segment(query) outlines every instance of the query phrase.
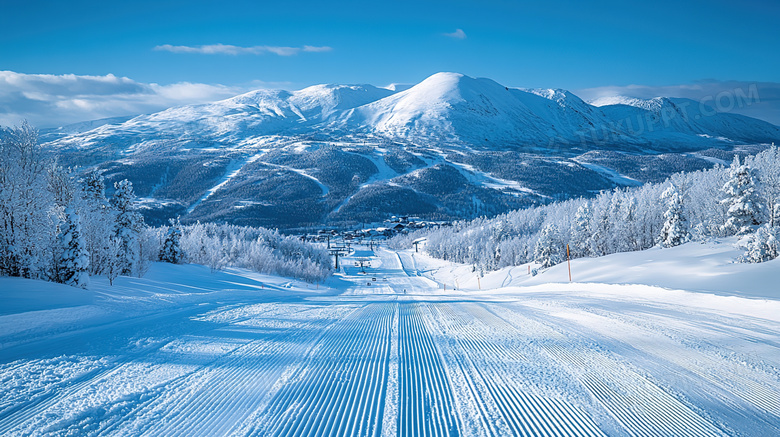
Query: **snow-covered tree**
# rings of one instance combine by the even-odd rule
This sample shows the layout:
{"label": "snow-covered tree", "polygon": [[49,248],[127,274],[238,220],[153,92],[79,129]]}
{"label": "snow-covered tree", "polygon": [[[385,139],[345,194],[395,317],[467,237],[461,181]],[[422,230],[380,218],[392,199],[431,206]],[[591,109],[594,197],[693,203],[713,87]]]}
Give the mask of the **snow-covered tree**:
{"label": "snow-covered tree", "polygon": [[[668,243],[676,244],[685,237],[702,241],[735,233],[752,231],[753,223],[772,222],[768,213],[771,205],[780,203],[780,188],[780,154],[775,148],[770,148],[747,160],[747,172],[740,163],[728,168],[718,165],[710,169],[672,175],[664,183],[649,183],[641,186],[601,192],[593,199],[574,199],[510,212],[494,219],[481,218],[453,223],[450,227],[421,230],[414,233],[414,238],[427,237],[425,251],[431,256],[490,270],[512,265],[522,264],[534,259],[537,243],[545,238],[540,230],[552,224],[560,230],[561,254],[565,248],[563,243],[570,242],[573,256],[583,256],[582,248],[590,248],[590,256],[599,256],[622,251],[647,249],[658,244],[662,234],[671,237]],[[669,185],[674,185],[682,197],[682,220],[668,202],[659,201]],[[757,205],[758,215],[739,214],[745,204]],[[738,224],[738,217],[749,217],[746,225],[726,231],[725,223]],[[780,209],[776,205],[775,225],[780,217]],[[497,247],[494,243],[497,230],[501,230]],[[773,177],[777,178],[777,191],[774,187]],[[727,191],[737,195],[723,195]],[[751,190],[757,197],[750,197]],[[762,203],[767,211],[761,211]]]}
{"label": "snow-covered tree", "polygon": [[592,207],[592,218],[590,222],[591,242],[591,253],[596,256],[602,256],[610,253],[609,246],[612,224],[610,215],[611,193],[601,193],[597,198],[593,200]]}
{"label": "snow-covered tree", "polygon": [[105,183],[101,172],[94,169],[85,174],[81,180],[81,195],[79,211],[82,218],[82,229],[90,256],[90,274],[99,275],[107,274],[105,269],[109,267],[109,263],[115,262],[116,251],[112,249],[111,239],[115,236],[115,214],[105,196]]}
{"label": "snow-covered tree", "polygon": [[547,268],[559,263],[565,259],[565,246],[561,238],[557,227],[553,224],[548,224],[541,232],[535,248],[534,255],[536,262],[541,264],[541,268]]}
{"label": "snow-covered tree", "polygon": [[89,283],[88,265],[89,267],[89,257],[81,230],[80,216],[71,208],[69,207],[65,209],[65,217],[60,226],[60,231],[57,238],[59,246],[59,259],[57,267],[57,278],[61,283],[85,289]]}
{"label": "snow-covered tree", "polygon": [[[116,194],[110,207],[104,195],[104,182],[98,172],[88,172],[81,181],[81,190],[70,169],[59,166],[54,155],[46,151],[38,144],[37,131],[24,122],[20,127],[0,130],[0,275],[63,281],[62,256],[67,254],[62,245],[68,234],[60,234],[59,229],[71,229],[67,222],[69,217],[78,217],[80,222],[80,246],[89,257],[86,263],[77,262],[77,266],[87,266],[89,273],[113,276],[117,263],[121,264],[121,271],[125,273],[143,273],[144,261],[157,258],[159,254],[159,239],[155,236],[154,244],[148,244],[153,235],[144,231],[142,239],[135,238],[145,229],[142,218],[133,208],[132,186],[126,181],[116,184]],[[119,241],[119,249],[115,249],[114,237]],[[78,284],[84,284],[80,279],[73,279]]]}
{"label": "snow-covered tree", "polygon": [[592,217],[589,202],[585,201],[578,209],[575,215],[571,231],[572,236],[571,247],[572,256],[576,258],[591,256],[590,239],[590,224]]}
{"label": "snow-covered tree", "polygon": [[744,262],[757,263],[768,261],[777,258],[780,247],[780,228],[771,226],[767,224],[758,228],[755,233],[749,236],[746,247],[746,251],[740,260]]}
{"label": "snow-covered tree", "polygon": [[[691,229],[691,238],[697,241],[703,241],[713,237],[725,236],[723,225],[727,219],[728,205],[722,201],[722,188],[729,179],[729,170],[720,165],[716,165],[713,169],[685,174],[685,178],[688,179],[686,191],[685,214]],[[683,185],[673,177],[672,183],[679,187]]]}
{"label": "snow-covered tree", "polygon": [[163,246],[160,252],[160,261],[176,264],[182,263],[184,260],[184,254],[181,243],[182,232],[180,223],[177,221],[171,220],[171,225],[168,230]]}
{"label": "snow-covered tree", "polygon": [[664,215],[664,222],[660,238],[660,243],[665,247],[675,247],[688,241],[690,237],[683,205],[683,198],[677,187],[672,184],[662,193],[662,200],[665,201],[667,207]]}
{"label": "snow-covered tree", "polygon": [[770,225],[773,226],[780,226],[780,203],[776,204],[772,210],[770,221]]}
{"label": "snow-covered tree", "polygon": [[738,156],[735,156],[729,172],[730,179],[725,184],[722,189],[726,196],[722,201],[727,207],[727,219],[723,227],[723,232],[727,235],[739,235],[748,233],[752,230],[752,226],[760,224],[759,220],[761,209],[761,204],[757,196],[754,180],[751,169],[745,164],[741,164]]}
{"label": "snow-covered tree", "polygon": [[134,203],[135,197],[133,190],[132,183],[126,179],[115,183],[115,191],[112,201],[112,205],[116,211],[115,230],[115,234],[119,239],[121,243],[119,253],[122,267],[121,274],[129,275],[139,273],[142,261],[141,256],[141,249],[139,237],[141,231],[143,227],[143,217],[135,211]]}
{"label": "snow-covered tree", "polygon": [[615,190],[611,195],[611,199],[609,209],[606,218],[608,223],[606,237],[606,246],[605,253],[614,253],[628,250],[626,234],[626,217],[624,213],[624,206],[626,202],[626,193],[621,190]]}
{"label": "snow-covered tree", "polygon": [[631,193],[624,193],[626,199],[623,203],[621,213],[624,219],[619,221],[617,228],[622,237],[618,246],[618,251],[633,251],[641,249],[640,243],[641,239],[637,225],[639,207],[637,198]]}
{"label": "snow-covered tree", "polygon": [[114,280],[120,275],[123,269],[123,260],[121,256],[121,249],[122,243],[120,239],[116,237],[112,237],[107,240],[106,245],[103,249],[103,253],[105,254],[104,265],[102,269],[102,274],[106,276],[110,285],[113,285]]}
{"label": "snow-covered tree", "polygon": [[181,245],[187,256],[187,261],[208,266],[215,271],[230,266],[246,268],[265,273],[296,277],[309,281],[321,281],[332,273],[332,261],[326,249],[300,241],[297,237],[281,236],[278,232],[261,228],[243,227],[231,225],[199,224],[182,226]]}
{"label": "snow-covered tree", "polygon": [[47,165],[47,191],[53,196],[53,200],[55,204],[63,208],[73,204],[77,189],[70,174],[70,170],[62,167],[55,161]]}
{"label": "snow-covered tree", "polygon": [[53,197],[47,189],[48,185],[46,172],[49,162],[38,143],[37,131],[24,121],[21,126],[8,129],[0,134],[0,275],[21,276],[30,278],[47,277],[46,264],[51,258],[50,252],[54,244],[55,230],[49,214],[54,206]]}
{"label": "snow-covered tree", "polygon": [[759,182],[757,187],[759,196],[762,199],[767,220],[771,227],[780,225],[780,151],[773,143],[770,148],[746,160],[749,165],[757,170]]}

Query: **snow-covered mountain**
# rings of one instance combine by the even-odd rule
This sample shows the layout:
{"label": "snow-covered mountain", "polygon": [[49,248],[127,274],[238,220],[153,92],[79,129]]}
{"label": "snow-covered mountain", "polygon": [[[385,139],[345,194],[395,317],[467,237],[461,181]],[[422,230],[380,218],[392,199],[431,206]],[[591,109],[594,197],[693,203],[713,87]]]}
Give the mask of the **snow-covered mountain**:
{"label": "snow-covered mountain", "polygon": [[[548,146],[563,142],[572,143],[589,137],[585,134],[596,126],[605,126],[610,122],[599,109],[591,106],[567,91],[559,90],[527,90],[505,87],[489,79],[476,79],[456,73],[438,73],[407,90],[350,111],[347,116],[356,128],[362,127],[368,131],[398,138],[437,142],[446,141],[466,143],[473,147],[481,146],[531,148]],[[624,142],[632,143],[631,138],[621,138]]]}
{"label": "snow-covered mountain", "polygon": [[257,90],[213,103],[175,107],[156,113],[136,117],[117,124],[107,124],[86,132],[78,132],[72,137],[59,139],[58,145],[81,147],[115,141],[129,144],[164,138],[180,138],[232,142],[257,136],[278,134],[287,131],[308,128],[328,120],[336,114],[391,95],[394,91],[369,85],[316,85],[299,91],[269,90]]}
{"label": "snow-covered mountain", "polygon": [[780,128],[767,122],[735,114],[718,113],[708,105],[690,100],[659,97],[651,100],[620,98],[596,101],[592,106],[566,90],[508,88],[486,78],[472,78],[458,73],[437,73],[414,86],[380,88],[369,85],[318,85],[292,92],[280,90],[258,90],[213,103],[172,108],[158,113],[136,117],[123,123],[110,124],[58,140],[59,145],[89,145],[117,139],[144,141],[165,137],[239,141],[258,135],[320,134],[335,136],[357,133],[370,134],[423,144],[458,143],[477,148],[531,150],[552,146],[559,153],[569,147],[577,151],[601,148],[635,151],[676,151],[746,143],[764,143],[780,139]]}
{"label": "snow-covered mountain", "polygon": [[518,142],[538,143],[538,139],[544,136],[547,123],[508,89],[489,79],[475,79],[458,74],[440,73],[432,76],[412,88],[350,111],[348,118],[354,123],[374,132],[407,139],[445,140],[452,141],[462,140],[478,144],[488,140],[492,142],[511,140]]}
{"label": "snow-covered mountain", "polygon": [[749,143],[772,142],[777,135],[778,127],[766,122],[738,114],[720,113],[710,104],[689,99],[660,97],[648,99],[617,97],[593,101],[594,106],[599,105],[599,109],[610,119],[625,121],[625,128],[635,136],[644,136],[652,143],[664,141],[673,142],[681,148],[690,148],[691,137],[696,137],[725,142],[745,142]]}
{"label": "snow-covered mountain", "polygon": [[500,212],[553,199],[587,195],[619,185],[656,179],[674,171],[700,169],[731,158],[724,152],[742,144],[759,144],[780,140],[780,127],[741,115],[718,113],[706,105],[683,99],[623,99],[590,105],[566,90],[509,88],[486,78],[472,78],[458,73],[438,73],[413,86],[319,85],[296,91],[258,90],[213,103],[178,107],[148,115],[102,122],[43,133],[49,145],[60,150],[69,164],[103,167],[111,179],[130,177],[139,193],[160,217],[183,213],[186,219],[231,221],[275,226],[302,225],[365,220],[392,214],[412,214],[444,218],[460,218]]}

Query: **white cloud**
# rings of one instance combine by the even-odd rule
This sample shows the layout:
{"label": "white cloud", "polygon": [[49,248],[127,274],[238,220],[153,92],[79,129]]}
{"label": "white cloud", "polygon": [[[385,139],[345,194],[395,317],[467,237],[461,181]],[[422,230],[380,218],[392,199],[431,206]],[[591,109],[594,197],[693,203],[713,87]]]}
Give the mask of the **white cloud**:
{"label": "white cloud", "polygon": [[307,52],[327,52],[332,51],[332,48],[328,46],[313,46],[305,45],[302,47],[302,51]]}
{"label": "white cloud", "polygon": [[212,54],[235,55],[246,55],[244,54],[259,55],[270,53],[282,56],[292,56],[302,52],[324,52],[331,51],[332,47],[322,46],[313,46],[305,45],[301,47],[269,46],[260,46],[244,47],[232,45],[218,44],[195,46],[177,46],[167,44],[154,47],[155,51],[166,51],[174,53]]}
{"label": "white cloud", "polygon": [[460,39],[466,39],[467,37],[466,33],[463,30],[459,28],[454,31],[455,32],[449,33],[444,33],[443,35],[451,38]]}
{"label": "white cloud", "polygon": [[255,82],[239,86],[182,82],[168,85],[140,83],[128,78],[111,75],[97,76],[26,74],[0,70],[0,125],[18,125],[23,119],[40,128],[60,126],[72,123],[110,117],[133,115],[155,112],[175,106],[210,102],[227,98],[255,89],[289,87],[290,84]]}
{"label": "white cloud", "polygon": [[576,95],[588,102],[603,101],[609,101],[610,97],[624,96],[645,99],[657,97],[675,97],[686,98],[715,105],[719,110],[736,113],[765,120],[780,126],[780,83],[768,82],[703,80],[688,84],[661,86],[629,85],[625,86],[607,86],[583,89],[575,91]]}

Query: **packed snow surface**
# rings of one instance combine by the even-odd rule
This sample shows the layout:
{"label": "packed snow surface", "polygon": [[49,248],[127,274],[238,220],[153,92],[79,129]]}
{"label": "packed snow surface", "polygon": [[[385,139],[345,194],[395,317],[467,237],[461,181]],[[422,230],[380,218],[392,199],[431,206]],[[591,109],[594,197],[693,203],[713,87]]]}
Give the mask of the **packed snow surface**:
{"label": "packed snow surface", "polygon": [[[522,266],[478,278],[471,268],[434,260],[415,252],[359,249],[344,259],[342,270],[325,284],[310,284],[238,270],[211,273],[205,266],[154,264],[145,278],[120,277],[113,287],[95,277],[89,290],[15,278],[0,278],[0,435],[373,435],[446,436],[462,435],[589,436],[612,435],[734,435],[767,436],[780,434],[780,293],[770,291],[777,282],[777,262],[766,263],[763,269],[725,263],[733,254],[723,246],[696,245],[579,261],[571,266],[577,282],[569,283],[565,263],[530,277]],[[365,275],[354,265],[357,257],[372,259]],[[702,261],[689,268],[683,267],[691,256]],[[642,257],[656,259],[643,269]]]}

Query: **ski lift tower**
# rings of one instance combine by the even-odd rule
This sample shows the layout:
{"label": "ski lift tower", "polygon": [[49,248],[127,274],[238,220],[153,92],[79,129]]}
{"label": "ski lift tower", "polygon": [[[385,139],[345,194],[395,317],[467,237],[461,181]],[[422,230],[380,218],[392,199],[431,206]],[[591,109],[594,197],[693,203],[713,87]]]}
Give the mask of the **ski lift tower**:
{"label": "ski lift tower", "polygon": [[413,241],[412,244],[413,244],[415,248],[415,252],[418,252],[418,245],[423,242],[427,240],[427,238],[423,237],[424,238],[419,238]]}
{"label": "ski lift tower", "polygon": [[333,246],[333,247],[329,249],[330,254],[334,256],[335,258],[335,268],[338,272],[339,266],[339,256],[343,256],[347,254],[349,250],[345,247],[341,247]]}
{"label": "ski lift tower", "polygon": [[371,267],[369,258],[357,258],[355,262],[356,266],[359,266],[361,270],[361,273],[366,274],[365,268],[367,267]]}

